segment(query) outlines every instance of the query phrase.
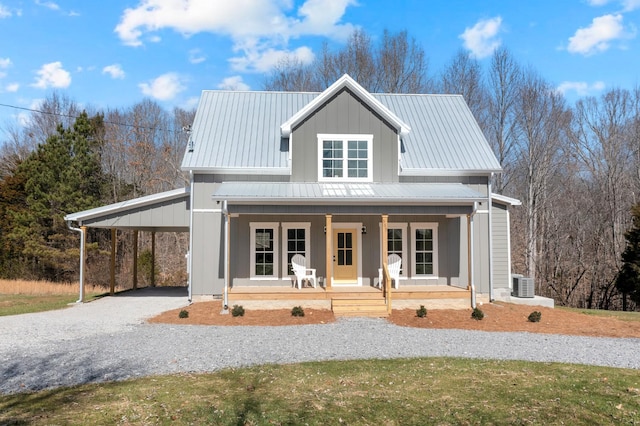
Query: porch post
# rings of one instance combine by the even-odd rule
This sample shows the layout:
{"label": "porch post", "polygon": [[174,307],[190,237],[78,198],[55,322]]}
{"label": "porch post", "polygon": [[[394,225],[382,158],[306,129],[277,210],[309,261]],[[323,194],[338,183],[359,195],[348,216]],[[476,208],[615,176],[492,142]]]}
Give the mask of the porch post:
{"label": "porch post", "polygon": [[384,214],[381,216],[382,222],[381,230],[382,234],[382,253],[384,288],[384,292],[387,304],[387,312],[390,314],[392,310],[391,299],[391,283],[389,278],[388,263],[388,214]]}
{"label": "porch post", "polygon": [[152,231],[151,239],[152,249],[152,253],[151,274],[151,286],[154,287],[156,286],[155,279],[155,254],[156,250],[155,231]]}
{"label": "porch post", "polygon": [[332,214],[326,214],[325,219],[325,230],[326,228],[325,237],[326,252],[325,255],[325,289],[331,289],[332,279],[332,261],[333,257],[332,250],[333,252],[332,241]]}
{"label": "porch post", "polygon": [[80,298],[79,302],[84,303],[85,299],[85,283],[84,276],[86,260],[86,240],[87,226],[81,226],[81,242],[80,265]]}
{"label": "porch post", "polygon": [[134,230],[133,245],[133,290],[137,289],[138,277],[137,268],[138,270],[138,230]]}
{"label": "porch post", "polygon": [[110,267],[110,295],[114,295],[115,285],[115,264],[116,252],[115,254],[116,248],[116,240],[117,232],[115,228],[111,228],[111,244]]}

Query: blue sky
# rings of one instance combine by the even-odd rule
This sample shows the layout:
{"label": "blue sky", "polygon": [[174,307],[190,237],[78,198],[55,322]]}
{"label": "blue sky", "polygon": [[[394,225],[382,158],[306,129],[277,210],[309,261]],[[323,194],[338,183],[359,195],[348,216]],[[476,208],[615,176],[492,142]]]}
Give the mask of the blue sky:
{"label": "blue sky", "polygon": [[[312,60],[324,40],[338,47],[355,28],[361,28],[375,38],[386,28],[393,32],[405,30],[426,50],[431,75],[436,75],[460,48],[465,49],[486,66],[494,49],[499,46],[506,46],[521,64],[533,67],[572,101],[583,96],[600,94],[612,87],[632,88],[640,83],[640,49],[638,33],[640,25],[640,0],[396,0],[69,0],[0,0],[0,104],[37,109],[39,102],[54,90],[65,94],[80,104],[101,108],[129,107],[148,96],[169,110],[175,107],[194,108],[202,89],[260,90],[266,74],[283,55],[294,55],[303,61]],[[24,110],[0,106],[0,129],[24,119]]]}

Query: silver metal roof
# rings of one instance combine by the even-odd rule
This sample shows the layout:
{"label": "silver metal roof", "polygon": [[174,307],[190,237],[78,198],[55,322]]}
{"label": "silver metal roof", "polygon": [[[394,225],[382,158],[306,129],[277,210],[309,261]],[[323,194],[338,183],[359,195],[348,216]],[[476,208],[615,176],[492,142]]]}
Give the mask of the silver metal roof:
{"label": "silver metal roof", "polygon": [[363,203],[375,204],[382,203],[395,205],[400,204],[431,204],[440,202],[447,203],[469,203],[486,200],[486,196],[462,184],[440,183],[284,183],[262,182],[225,182],[220,185],[213,194],[213,198],[238,203],[266,203],[271,202],[301,204],[354,203],[358,204]]}
{"label": "silver metal roof", "polygon": [[[291,167],[287,150],[287,140],[282,138],[280,126],[320,95],[317,93],[279,92],[249,92],[203,91],[192,128],[191,138],[193,149],[185,152],[182,164],[184,170],[256,174],[289,174]],[[500,172],[501,167],[462,96],[449,95],[375,94],[371,95],[411,128],[408,134],[402,138],[401,175],[416,175]]]}

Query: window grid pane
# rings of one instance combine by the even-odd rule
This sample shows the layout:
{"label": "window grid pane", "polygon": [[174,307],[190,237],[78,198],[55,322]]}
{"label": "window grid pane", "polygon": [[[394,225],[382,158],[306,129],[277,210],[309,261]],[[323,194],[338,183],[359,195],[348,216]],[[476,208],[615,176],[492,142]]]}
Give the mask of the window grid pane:
{"label": "window grid pane", "polygon": [[434,266],[433,263],[433,229],[415,229],[415,259],[416,275],[432,275]]}
{"label": "window grid pane", "polygon": [[287,246],[288,250],[287,259],[287,275],[294,275],[292,268],[291,260],[294,255],[299,254],[306,257],[306,231],[304,228],[296,229],[293,228],[288,230],[287,235]]}
{"label": "window grid pane", "polygon": [[261,228],[255,230],[255,276],[272,276],[274,273],[274,229],[269,229]]}
{"label": "window grid pane", "polygon": [[338,178],[365,179],[369,178],[369,164],[370,159],[369,144],[367,140],[345,140],[322,140],[322,147],[321,172],[323,178]]}
{"label": "window grid pane", "polygon": [[[402,229],[388,229],[387,232],[387,247],[388,255],[393,254],[397,254],[401,259],[403,258],[402,247]],[[401,265],[401,270],[400,272],[402,276],[405,265],[404,260]]]}

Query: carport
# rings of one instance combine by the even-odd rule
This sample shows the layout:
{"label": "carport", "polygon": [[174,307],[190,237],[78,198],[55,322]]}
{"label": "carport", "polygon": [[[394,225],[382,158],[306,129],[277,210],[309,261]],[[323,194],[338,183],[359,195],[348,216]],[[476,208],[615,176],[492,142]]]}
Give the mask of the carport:
{"label": "carport", "polygon": [[[138,232],[151,232],[152,274],[152,285],[155,285],[155,232],[189,232],[190,226],[190,193],[189,188],[181,188],[104,206],[67,215],[64,218],[70,230],[80,233],[80,292],[78,302],[84,302],[84,284],[86,252],[86,242],[87,228],[111,229],[110,278],[110,293],[113,294],[115,289],[115,270],[117,231],[120,230],[133,232],[133,288],[137,289],[137,270]],[[191,299],[191,285],[189,277],[189,299]]]}

